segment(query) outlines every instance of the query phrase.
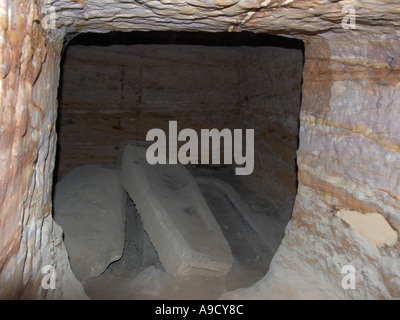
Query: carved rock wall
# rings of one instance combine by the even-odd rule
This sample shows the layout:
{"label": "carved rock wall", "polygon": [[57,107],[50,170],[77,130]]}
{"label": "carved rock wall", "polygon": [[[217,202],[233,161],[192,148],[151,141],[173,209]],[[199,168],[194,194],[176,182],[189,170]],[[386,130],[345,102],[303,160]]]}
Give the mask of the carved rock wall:
{"label": "carved rock wall", "polygon": [[148,145],[153,142],[146,142],[146,134],[151,129],[160,127],[169,136],[169,121],[177,120],[178,129],[191,128],[197,131],[200,138],[200,129],[232,127],[232,116],[238,108],[238,88],[240,83],[238,66],[241,52],[233,48],[177,45],[145,45],[140,44],[129,46],[117,45],[101,47],[97,46],[71,46],[67,51],[62,76],[62,97],[60,102],[59,177],[71,168],[81,165],[95,162],[121,165],[122,152],[127,143]]}
{"label": "carved rock wall", "polygon": [[[0,19],[1,23],[0,35],[1,43],[0,63],[2,67],[0,81],[1,127],[0,146],[1,150],[0,167],[0,213],[0,298],[6,299],[65,298],[85,298],[86,296],[81,285],[72,273],[62,238],[62,230],[52,219],[51,191],[52,187],[52,173],[54,166],[56,133],[55,126],[57,105],[56,94],[59,75],[59,61],[60,41],[50,42],[48,34],[37,21],[41,9],[32,1],[10,1],[1,3]],[[54,267],[56,274],[55,289],[43,289],[42,281],[47,272],[42,274],[42,268],[48,265]]]}
{"label": "carved rock wall", "polygon": [[[306,44],[306,62],[304,72],[303,101],[301,111],[300,145],[297,155],[299,186],[292,218],[286,230],[284,239],[271,264],[270,270],[264,279],[249,289],[239,291],[226,297],[312,299],[398,299],[400,295],[400,284],[398,272],[400,266],[398,237],[400,204],[398,196],[399,184],[399,120],[398,65],[395,53],[398,49],[399,41],[391,38],[361,38],[351,43],[334,37],[328,41],[317,41]],[[354,266],[356,289],[343,289],[342,280],[348,273],[342,274],[342,268],[348,265]],[[369,219],[375,216],[379,218],[370,225]]]}
{"label": "carved rock wall", "polygon": [[129,142],[146,146],[146,133],[153,128],[159,128],[168,134],[168,120],[178,120],[178,129],[191,128],[197,131],[199,138],[201,129],[255,129],[255,171],[249,176],[241,176],[242,181],[263,198],[281,209],[285,217],[289,220],[296,192],[296,167],[295,160],[298,141],[299,116],[303,57],[300,49],[277,47],[238,47],[179,45],[114,45],[109,47],[87,46],[71,46],[66,53],[61,81],[60,121],[58,159],[58,179],[73,167],[91,163],[110,163],[120,165],[122,148]]}
{"label": "carved rock wall", "polygon": [[255,165],[254,172],[250,175],[241,177],[242,181],[270,204],[274,204],[282,219],[289,221],[291,214],[297,189],[296,166],[296,151],[298,147],[299,129],[299,116],[301,101],[301,91],[303,60],[303,53],[301,49],[278,47],[266,48],[250,48],[244,51],[242,67],[242,73],[245,81],[240,88],[241,96],[239,113],[235,117],[235,126],[244,129],[252,127],[255,131]]}
{"label": "carved rock wall", "polygon": [[[59,229],[51,217],[51,191],[55,144],[56,92],[59,74],[59,56],[62,38],[65,32],[95,32],[143,30],[240,31],[269,32],[294,36],[305,40],[306,53],[300,125],[300,142],[297,161],[299,186],[292,219],[287,227],[286,235],[266,277],[251,288],[234,293],[234,297],[281,298],[399,298],[399,240],[376,246],[355,231],[370,229],[354,224],[365,224],[365,219],[344,219],[346,212],[380,214],[394,231],[399,232],[399,112],[398,92],[399,6],[395,0],[371,1],[367,0],[347,1],[357,11],[357,29],[353,31],[341,29],[343,1],[255,1],[248,0],[216,1],[112,1],[88,0],[68,1],[58,0],[51,2],[57,13],[57,30],[44,30],[40,24],[43,20],[42,3],[29,0],[5,1],[0,1],[0,73],[1,134],[0,183],[0,296],[8,298],[39,298],[84,297],[83,290],[71,272]],[[340,268],[345,264],[353,264],[357,272],[357,290],[344,290],[341,286]],[[59,282],[56,290],[43,290],[41,267],[50,263],[56,267]]]}

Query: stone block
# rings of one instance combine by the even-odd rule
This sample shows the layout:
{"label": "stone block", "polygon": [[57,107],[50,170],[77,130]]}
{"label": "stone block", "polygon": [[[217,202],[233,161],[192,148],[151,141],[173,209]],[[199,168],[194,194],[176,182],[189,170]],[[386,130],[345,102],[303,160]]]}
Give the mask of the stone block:
{"label": "stone block", "polygon": [[72,269],[79,280],[96,276],[102,273],[110,263],[121,258],[124,247],[125,209],[126,194],[121,186],[119,170],[105,167],[101,165],[88,165],[72,169],[56,186],[54,200],[54,218],[64,231],[64,239]]}
{"label": "stone block", "polygon": [[193,177],[185,167],[179,164],[151,165],[146,161],[146,148],[129,145],[124,149],[122,168],[122,183],[134,202],[143,222],[144,227],[152,242],[167,273],[174,277],[197,275],[218,276],[227,274],[231,268],[233,260],[230,248],[220,228],[212,214]]}

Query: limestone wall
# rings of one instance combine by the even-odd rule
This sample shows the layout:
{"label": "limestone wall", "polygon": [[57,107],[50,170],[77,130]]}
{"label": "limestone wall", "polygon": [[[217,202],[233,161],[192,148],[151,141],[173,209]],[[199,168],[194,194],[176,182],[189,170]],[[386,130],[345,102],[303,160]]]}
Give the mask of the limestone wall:
{"label": "limestone wall", "polygon": [[[67,298],[86,298],[81,285],[72,273],[62,238],[62,230],[52,219],[51,191],[52,187],[52,171],[54,166],[56,134],[55,129],[56,112],[57,108],[56,91],[59,74],[59,61],[60,41],[49,41],[49,34],[35,21],[40,13],[40,8],[35,5],[33,1],[12,1],[2,4],[0,16],[1,25],[0,36],[1,42],[0,61],[2,74],[0,78],[0,109],[1,126],[0,147],[1,151],[0,168],[0,298],[4,299]],[[55,289],[43,290],[42,285],[43,278],[47,273],[42,273],[42,268],[50,264],[57,272]]]}
{"label": "limestone wall", "polygon": [[[110,1],[105,4],[98,0],[54,2],[57,11],[57,31],[44,30],[41,26],[43,15],[40,1],[0,1],[0,73],[1,150],[0,167],[0,297],[5,298],[39,298],[84,297],[82,290],[70,270],[59,230],[51,217],[51,190],[55,145],[56,91],[59,73],[59,55],[62,37],[67,30],[73,32],[121,30],[184,30],[273,32],[305,39],[306,52],[302,103],[300,121],[300,141],[298,154],[299,186],[292,218],[283,241],[266,277],[251,288],[233,294],[238,298],[399,298],[399,241],[382,237],[388,244],[374,245],[369,234],[382,234],[380,224],[368,225],[368,212],[380,215],[397,233],[399,228],[399,131],[398,62],[396,54],[399,50],[399,17],[398,2],[391,0],[379,1],[349,0],[357,12],[357,29],[352,31],[341,28],[343,1],[253,1],[249,0],[221,1]],[[41,286],[43,264],[55,264],[59,281],[56,291],[43,290]],[[350,263],[356,268],[357,290],[344,290],[341,286],[341,267]]]}
{"label": "limestone wall", "polygon": [[297,188],[296,167],[296,151],[298,146],[299,128],[299,116],[301,101],[301,92],[303,61],[303,54],[301,48],[273,47],[249,48],[244,51],[241,65],[244,82],[239,89],[241,93],[240,110],[235,119],[235,126],[242,128],[253,128],[255,132],[255,168],[253,174],[246,176],[241,176],[242,181],[271,204],[275,204],[282,218],[286,220],[290,219]]}
{"label": "limestone wall", "polygon": [[73,167],[94,162],[120,164],[123,149],[128,142],[135,144],[146,144],[146,134],[150,129],[160,128],[168,135],[169,121],[177,121],[179,130],[191,128],[197,131],[200,137],[200,129],[232,127],[233,116],[238,108],[238,94],[237,89],[240,83],[238,67],[241,52],[233,47],[217,47],[177,45],[114,45],[101,47],[97,46],[71,46],[67,51],[63,66],[61,100],[60,104],[59,177]]}
{"label": "limestone wall", "polygon": [[[399,140],[398,83],[396,79],[398,72],[398,63],[392,60],[399,45],[398,40],[387,38],[362,38],[350,43],[342,39],[333,37],[330,41],[315,41],[306,44],[306,60],[304,72],[303,101],[301,111],[300,145],[297,154],[299,186],[292,218],[286,230],[284,239],[271,264],[270,270],[264,279],[248,290],[241,290],[227,297],[306,299],[391,299],[400,297],[400,283],[398,273],[400,266],[398,237],[400,204],[398,200],[399,180]],[[342,268],[349,265],[355,268],[355,289],[344,290],[342,280],[349,272],[342,273]]]}
{"label": "limestone wall", "polygon": [[280,208],[287,220],[290,216],[297,188],[295,159],[298,142],[299,114],[301,90],[301,79],[303,59],[301,49],[296,46],[287,48],[271,46],[239,46],[169,45],[114,45],[110,46],[70,46],[66,53],[61,80],[61,90],[58,150],[58,179],[73,167],[91,163],[111,163],[120,165],[122,149],[126,143],[145,145],[146,133],[153,128],[161,128],[168,134],[168,120],[178,120],[178,129],[191,128],[197,131],[200,137],[200,129],[255,129],[255,171],[249,176],[241,177],[243,181],[261,197]]}

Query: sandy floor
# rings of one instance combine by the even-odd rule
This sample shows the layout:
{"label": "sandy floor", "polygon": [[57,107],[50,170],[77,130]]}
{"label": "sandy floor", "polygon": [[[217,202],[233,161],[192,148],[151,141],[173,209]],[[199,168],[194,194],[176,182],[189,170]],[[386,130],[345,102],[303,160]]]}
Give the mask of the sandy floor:
{"label": "sandy floor", "polygon": [[242,185],[233,174],[223,170],[192,168],[193,176],[211,177],[216,178],[227,183],[237,191],[247,210],[243,210],[234,204],[229,195],[222,189],[210,184],[206,185],[198,184],[208,204],[223,232],[231,248],[235,261],[229,274],[223,277],[195,277],[176,279],[172,278],[165,272],[151,243],[143,228],[143,225],[132,201],[127,196],[127,210],[125,232],[125,245],[123,255],[121,259],[111,264],[104,273],[96,277],[85,280],[83,284],[89,297],[93,299],[216,299],[226,292],[249,286],[263,277],[267,272],[269,264],[281,241],[287,222],[280,220],[275,208],[264,203]]}

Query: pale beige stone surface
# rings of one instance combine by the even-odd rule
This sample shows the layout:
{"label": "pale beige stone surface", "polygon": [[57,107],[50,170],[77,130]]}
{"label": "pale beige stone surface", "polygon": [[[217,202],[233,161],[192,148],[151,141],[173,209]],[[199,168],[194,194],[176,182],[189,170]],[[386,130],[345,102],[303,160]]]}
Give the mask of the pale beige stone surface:
{"label": "pale beige stone surface", "polygon": [[355,231],[359,236],[371,244],[375,246],[385,244],[390,246],[396,242],[398,238],[398,234],[388,223],[383,216],[377,213],[368,213],[362,214],[355,211],[342,210],[337,212],[337,216],[341,218],[349,224]]}
{"label": "pale beige stone surface", "polygon": [[128,144],[125,148],[123,156],[121,174],[122,184],[134,202],[143,222],[143,226],[159,256],[161,262],[167,273],[175,278],[200,275],[207,276],[222,276],[227,274],[232,267],[233,259],[229,245],[198,187],[194,178],[184,166],[179,164],[159,164],[151,165],[146,162],[146,149],[142,147],[136,147]]}
{"label": "pale beige stone surface", "polygon": [[54,219],[64,230],[64,240],[73,272],[80,281],[103,273],[109,264],[121,258],[124,247],[125,209],[126,194],[122,187],[120,180],[120,170],[99,165],[88,165],[73,169],[60,181],[55,185],[54,198]]}

